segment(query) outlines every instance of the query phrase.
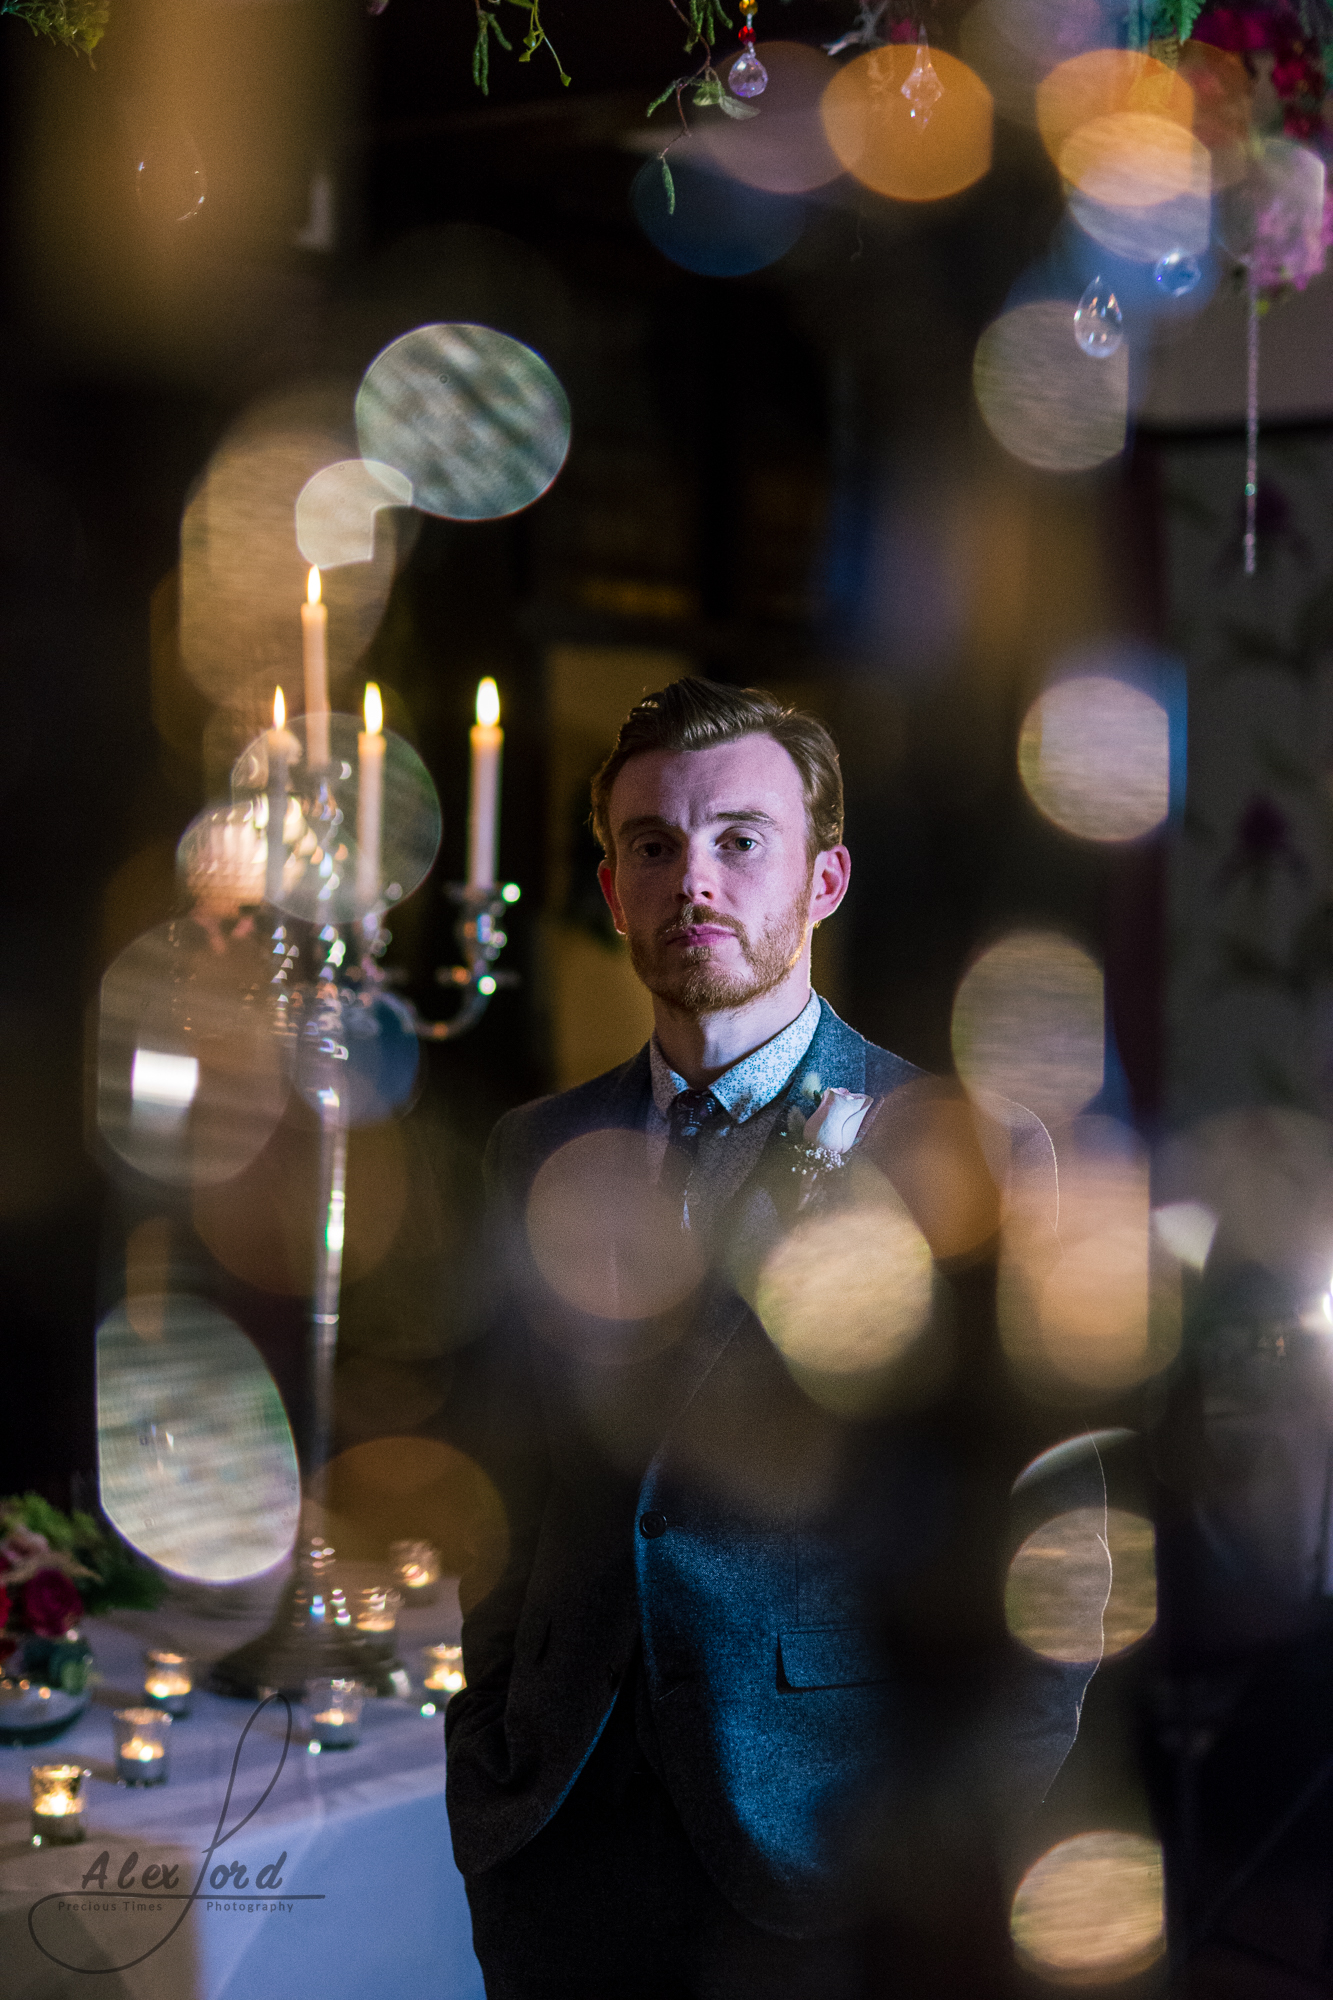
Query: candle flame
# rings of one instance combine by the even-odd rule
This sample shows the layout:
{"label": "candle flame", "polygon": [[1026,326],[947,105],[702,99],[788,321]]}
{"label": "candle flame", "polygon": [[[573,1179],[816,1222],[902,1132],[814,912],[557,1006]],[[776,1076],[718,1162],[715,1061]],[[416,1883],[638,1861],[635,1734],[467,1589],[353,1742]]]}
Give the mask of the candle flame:
{"label": "candle flame", "polygon": [[366,685],[364,701],[364,715],[367,734],[378,735],[383,731],[383,707],[380,691],[377,685],[372,682]]}
{"label": "candle flame", "polygon": [[278,686],[275,691],[273,707],[273,722],[275,729],[281,730],[285,727],[286,715],[285,700],[282,688]]}
{"label": "candle flame", "polygon": [[492,727],[498,724],[500,713],[500,701],[497,683],[492,677],[482,678],[478,686],[476,702],[476,720],[479,726]]}
{"label": "candle flame", "polygon": [[313,606],[321,602],[321,577],[318,567],[312,567],[309,572],[307,590],[307,602]]}

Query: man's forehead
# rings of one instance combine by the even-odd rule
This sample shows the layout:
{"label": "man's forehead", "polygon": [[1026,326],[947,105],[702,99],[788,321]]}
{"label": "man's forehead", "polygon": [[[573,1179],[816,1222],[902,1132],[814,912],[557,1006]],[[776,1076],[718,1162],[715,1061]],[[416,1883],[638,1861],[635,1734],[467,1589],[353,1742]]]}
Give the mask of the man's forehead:
{"label": "man's forehead", "polygon": [[714,818],[761,815],[772,820],[805,817],[804,789],[799,771],[786,750],[771,737],[757,734],[700,750],[643,752],[631,757],[616,776],[609,801],[613,826],[641,817],[654,817],[674,823],[703,824]]}

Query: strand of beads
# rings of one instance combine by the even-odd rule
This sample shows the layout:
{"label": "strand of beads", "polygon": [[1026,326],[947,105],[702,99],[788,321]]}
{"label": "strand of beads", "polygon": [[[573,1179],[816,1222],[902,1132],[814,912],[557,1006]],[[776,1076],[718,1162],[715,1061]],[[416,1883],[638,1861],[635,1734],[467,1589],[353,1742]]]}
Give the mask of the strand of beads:
{"label": "strand of beads", "polygon": [[744,99],[756,97],[764,91],[768,82],[767,72],[755,50],[754,17],[757,10],[758,0],[739,0],[742,24],[739,30],[741,53],[731,65],[728,75],[728,85],[733,94]]}

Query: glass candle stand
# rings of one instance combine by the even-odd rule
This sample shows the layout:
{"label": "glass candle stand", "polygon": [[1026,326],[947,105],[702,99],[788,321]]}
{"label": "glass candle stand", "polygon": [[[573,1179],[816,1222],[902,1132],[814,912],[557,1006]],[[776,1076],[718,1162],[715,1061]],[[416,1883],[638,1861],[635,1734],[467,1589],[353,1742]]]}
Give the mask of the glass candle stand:
{"label": "glass candle stand", "polygon": [[30,1766],[31,1818],[31,1842],[33,1846],[66,1846],[80,1843],[85,1838],[82,1785],[89,1772],[81,1765],[67,1763]]}
{"label": "glass candle stand", "polygon": [[354,1595],[354,1629],[369,1639],[388,1642],[392,1639],[403,1600],[399,1590],[386,1585],[371,1585],[356,1591]]}
{"label": "glass candle stand", "polygon": [[461,1645],[438,1644],[422,1648],[422,1656],[426,1667],[424,1689],[449,1695],[460,1691],[466,1686]]}
{"label": "glass candle stand", "polygon": [[321,1678],[307,1682],[305,1692],[306,1706],[310,1715],[310,1748],[337,1749],[353,1747],[359,1740],[361,1715],[364,1701],[364,1688],[358,1681],[338,1678]]}
{"label": "glass candle stand", "polygon": [[142,1707],[112,1712],[117,1778],[119,1782],[136,1786],[164,1783],[168,1774],[168,1736],[172,1723],[172,1716],[161,1708]]}
{"label": "glass candle stand", "polygon": [[146,1671],[144,1693],[149,1703],[176,1718],[186,1717],[190,1714],[193,1682],[191,1661],[186,1655],[166,1650],[151,1649],[144,1653]]}
{"label": "glass candle stand", "polygon": [[406,1540],[392,1543],[389,1552],[396,1586],[401,1593],[405,1606],[434,1603],[442,1570],[439,1551],[428,1542]]}

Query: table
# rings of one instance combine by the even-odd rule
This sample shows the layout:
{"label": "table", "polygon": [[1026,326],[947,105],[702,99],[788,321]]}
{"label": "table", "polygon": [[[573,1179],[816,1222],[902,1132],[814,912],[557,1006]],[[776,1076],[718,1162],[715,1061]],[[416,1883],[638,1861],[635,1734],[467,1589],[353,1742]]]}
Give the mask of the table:
{"label": "table", "polygon": [[[299,1719],[277,1784],[253,1818],[235,1831],[279,1767],[286,1720],[280,1703],[265,1708],[247,1734],[225,1827],[218,1823],[238,1742],[254,1708],[248,1703],[196,1692],[192,1716],[171,1726],[171,1778],[160,1787],[130,1789],[114,1783],[110,1710],[142,1700],[144,1646],[173,1643],[202,1659],[218,1656],[266,1625],[262,1615],[243,1626],[167,1613],[117,1615],[85,1626],[103,1680],[80,1723],[50,1746],[0,1749],[0,1990],[11,2000],[338,2000],[483,2000],[462,1882],[452,1860],[445,1812],[442,1713],[420,1713],[429,1696],[367,1702],[361,1743],[353,1749],[309,1754]],[[28,1842],[29,1765],[66,1760],[87,1766],[87,1839],[75,1848],[34,1850]],[[400,1654],[419,1687],[421,1644],[458,1638],[457,1599],[443,1597],[437,1606],[404,1612],[399,1628]],[[147,1867],[177,1870],[174,1893],[144,1893],[141,1878]],[[105,1853],[108,1865],[83,1894],[80,1885]],[[188,1899],[208,1859],[197,1901]]]}

